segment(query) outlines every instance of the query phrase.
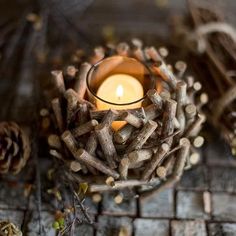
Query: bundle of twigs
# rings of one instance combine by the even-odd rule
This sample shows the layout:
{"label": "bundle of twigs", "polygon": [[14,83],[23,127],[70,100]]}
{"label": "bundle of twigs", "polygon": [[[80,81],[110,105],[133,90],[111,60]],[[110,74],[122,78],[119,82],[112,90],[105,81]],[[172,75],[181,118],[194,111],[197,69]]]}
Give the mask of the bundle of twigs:
{"label": "bundle of twigs", "polygon": [[[52,77],[54,84],[54,90],[57,94],[51,101],[51,112],[57,132],[48,136],[48,141],[51,155],[68,168],[65,174],[73,184],[88,183],[88,193],[100,193],[104,191],[127,189],[137,189],[150,192],[157,191],[178,181],[182,175],[184,170],[199,162],[200,155],[196,149],[204,143],[204,138],[198,135],[205,118],[200,109],[207,101],[207,95],[201,92],[201,84],[194,81],[193,77],[185,74],[187,64],[179,60],[174,67],[166,64],[165,59],[168,53],[167,48],[161,48],[157,50],[153,47],[143,48],[140,40],[134,39],[132,48],[126,43],[96,48],[93,55],[90,59],[90,63],[82,63],[78,69],[74,66],[69,66],[64,71],[52,71]],[[147,64],[153,72],[155,78],[161,82],[161,90],[152,89],[148,91],[146,99],[143,104],[149,104],[139,109],[98,111],[86,98],[86,75],[92,64],[102,59],[107,55],[118,55],[133,57]],[[114,120],[125,121],[126,125],[115,132],[111,125]]]}
{"label": "bundle of twigs", "polygon": [[191,55],[191,59],[205,91],[208,93],[210,102],[208,104],[206,112],[209,119],[218,130],[220,128],[221,132],[226,140],[231,146],[233,154],[236,154],[236,112],[235,114],[236,105],[235,101],[236,95],[236,85],[235,81],[236,71],[235,72],[236,64],[236,30],[230,25],[225,22],[221,13],[208,7],[197,6],[194,2],[189,1],[189,10],[191,19],[193,23],[194,31],[195,32],[186,34],[185,48],[188,47],[194,54]]}

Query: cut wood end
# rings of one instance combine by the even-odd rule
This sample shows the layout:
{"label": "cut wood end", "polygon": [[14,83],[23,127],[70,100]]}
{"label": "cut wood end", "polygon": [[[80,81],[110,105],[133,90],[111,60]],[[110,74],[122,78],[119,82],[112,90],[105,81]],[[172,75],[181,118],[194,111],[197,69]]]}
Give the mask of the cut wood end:
{"label": "cut wood end", "polygon": [[82,169],[81,164],[79,162],[75,161],[71,161],[70,164],[70,168],[73,172],[77,172]]}
{"label": "cut wood end", "polygon": [[61,136],[62,140],[64,140],[70,136],[72,136],[72,133],[68,130],[66,130],[66,132],[65,130]]}
{"label": "cut wood end", "polygon": [[105,181],[105,183],[109,186],[113,187],[115,185],[115,181],[113,177],[109,176]]}
{"label": "cut wood end", "polygon": [[59,104],[60,102],[59,103],[59,98],[55,98],[51,100],[51,104],[54,105],[55,104]]}
{"label": "cut wood end", "polygon": [[50,155],[59,159],[62,159],[63,158],[61,153],[60,153],[56,150],[51,149],[49,152]]}
{"label": "cut wood end", "polygon": [[114,199],[115,203],[117,204],[121,204],[123,201],[123,196],[120,194],[119,194],[115,196]]}
{"label": "cut wood end", "polygon": [[198,136],[194,139],[193,144],[194,146],[198,148],[202,146],[204,143],[204,138],[202,136]]}
{"label": "cut wood end", "polygon": [[167,143],[163,143],[161,146],[162,150],[166,152],[169,150],[169,145]]}
{"label": "cut wood end", "polygon": [[182,138],[179,140],[179,144],[182,146],[190,146],[190,142],[188,138]]}
{"label": "cut wood end", "polygon": [[185,108],[185,112],[189,114],[191,114],[196,113],[196,109],[197,110],[195,105],[193,104],[188,104]]}
{"label": "cut wood end", "polygon": [[195,91],[200,91],[202,87],[202,84],[199,82],[194,82],[193,87]]}
{"label": "cut wood end", "polygon": [[195,165],[199,163],[200,159],[200,154],[196,152],[195,152],[191,154],[189,158],[190,163],[193,165]]}
{"label": "cut wood end", "polygon": [[148,90],[147,94],[148,96],[152,96],[156,94],[157,92],[157,90],[155,89],[151,89],[149,90]]}
{"label": "cut wood end", "polygon": [[95,127],[97,127],[99,123],[98,122],[97,120],[93,119],[91,121],[91,125]]}
{"label": "cut wood end", "polygon": [[60,70],[55,70],[51,71],[51,74],[56,77],[59,75],[62,75],[62,71]]}
{"label": "cut wood end", "polygon": [[182,81],[178,81],[177,84],[177,89],[184,87],[188,88],[187,87],[187,86],[186,82]]}
{"label": "cut wood end", "polygon": [[48,136],[48,145],[51,147],[60,148],[61,147],[60,138],[58,135],[52,134]]}
{"label": "cut wood end", "polygon": [[208,99],[209,99],[207,94],[206,93],[202,93],[200,96],[200,100],[202,104],[204,104],[208,103]]}
{"label": "cut wood end", "polygon": [[101,194],[97,193],[92,195],[92,200],[94,203],[98,203],[101,202],[102,198]]}
{"label": "cut wood end", "polygon": [[167,173],[167,169],[163,166],[161,166],[157,168],[156,171],[157,176],[161,178],[165,178]]}

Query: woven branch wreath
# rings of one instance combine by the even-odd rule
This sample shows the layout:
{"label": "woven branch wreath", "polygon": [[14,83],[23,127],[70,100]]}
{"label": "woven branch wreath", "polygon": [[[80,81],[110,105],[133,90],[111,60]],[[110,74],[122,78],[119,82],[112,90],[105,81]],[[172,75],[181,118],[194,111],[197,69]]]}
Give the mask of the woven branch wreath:
{"label": "woven branch wreath", "polygon": [[[87,62],[82,63],[78,69],[74,66],[67,67],[64,73],[60,71],[52,71],[53,81],[58,95],[51,100],[51,109],[56,126],[56,133],[49,135],[48,140],[51,155],[68,167],[65,175],[73,182],[79,184],[88,183],[88,192],[93,193],[113,190],[130,189],[136,189],[148,195],[175,183],[180,179],[184,171],[199,162],[200,156],[196,148],[200,147],[204,141],[203,137],[198,135],[205,117],[201,112],[201,108],[207,101],[207,95],[201,92],[201,84],[195,81],[191,75],[186,75],[186,63],[178,60],[174,67],[165,63],[168,56],[168,50],[163,47],[157,50],[153,47],[143,47],[141,40],[133,39],[131,47],[126,43],[95,48],[94,53]],[[86,77],[91,65],[108,56],[117,55],[135,58],[148,66],[157,80],[161,81],[161,92],[154,89],[148,90],[144,108],[125,110],[116,110],[112,109],[105,111],[96,110],[96,107],[87,100],[86,89]],[[111,125],[114,120],[122,120],[127,123],[117,131],[113,130]]]}

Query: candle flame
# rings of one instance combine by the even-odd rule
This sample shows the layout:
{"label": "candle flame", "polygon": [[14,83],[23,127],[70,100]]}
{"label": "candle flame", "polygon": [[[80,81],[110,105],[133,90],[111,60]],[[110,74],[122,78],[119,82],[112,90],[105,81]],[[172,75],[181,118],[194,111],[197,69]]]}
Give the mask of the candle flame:
{"label": "candle flame", "polygon": [[122,85],[118,85],[117,89],[116,90],[116,94],[119,100],[123,95],[123,91],[124,93]]}

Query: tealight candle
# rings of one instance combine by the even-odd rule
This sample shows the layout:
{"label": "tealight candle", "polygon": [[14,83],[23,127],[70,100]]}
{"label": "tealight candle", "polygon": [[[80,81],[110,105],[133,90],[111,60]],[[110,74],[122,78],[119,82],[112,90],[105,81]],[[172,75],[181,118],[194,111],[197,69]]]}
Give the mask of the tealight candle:
{"label": "tealight candle", "polygon": [[[144,90],[142,85],[139,80],[132,76],[127,74],[114,74],[105,79],[98,89],[97,91],[97,95],[101,100],[96,99],[96,106],[98,110],[108,110],[112,108],[117,110],[130,109],[141,107],[142,103],[141,99],[143,98],[144,94]],[[117,121],[112,123],[112,127],[116,130],[123,126],[126,123],[123,121]],[[109,102],[108,104],[102,101],[102,100]],[[141,102],[132,103],[139,100]]]}

